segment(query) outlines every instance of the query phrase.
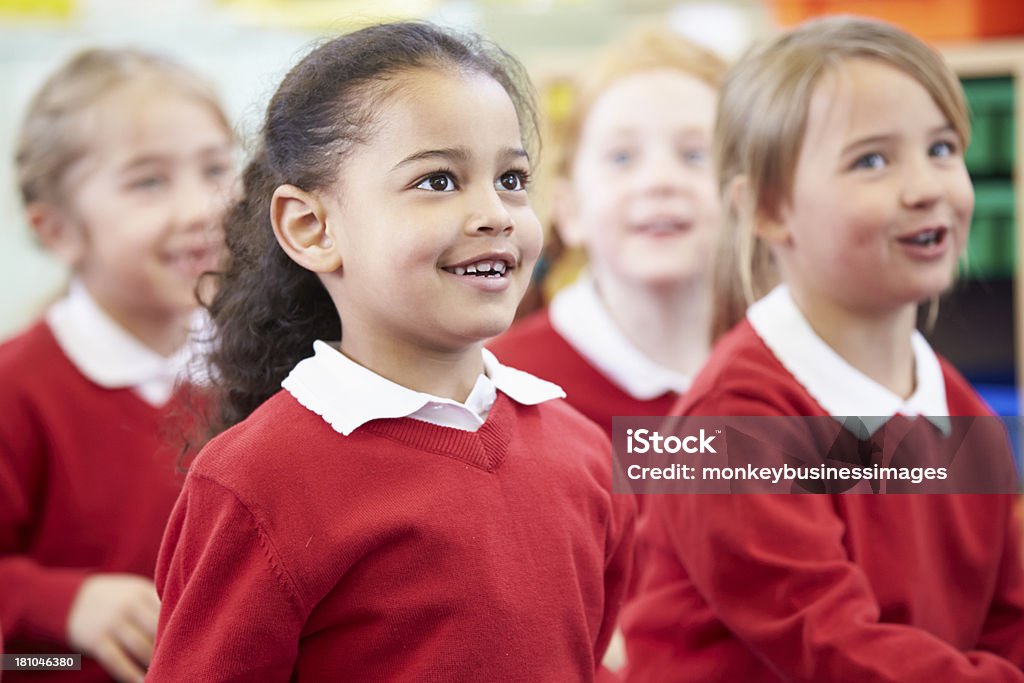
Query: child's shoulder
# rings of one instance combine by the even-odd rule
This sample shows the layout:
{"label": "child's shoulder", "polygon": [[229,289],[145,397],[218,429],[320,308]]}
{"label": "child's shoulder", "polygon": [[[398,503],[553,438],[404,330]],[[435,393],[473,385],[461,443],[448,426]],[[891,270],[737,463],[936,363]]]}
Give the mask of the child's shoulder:
{"label": "child's shoulder", "polygon": [[941,368],[945,387],[947,404],[951,416],[978,416],[993,415],[994,411],[990,408],[962,374],[945,358],[940,355],[936,354]]}
{"label": "child's shoulder", "polygon": [[575,408],[565,399],[555,399],[541,403],[534,407],[546,422],[550,431],[563,433],[566,437],[576,438],[586,441],[607,441],[607,434],[597,424],[585,416]]}
{"label": "child's shoulder", "polygon": [[[322,440],[325,425],[320,417],[303,407],[283,388],[266,400],[246,418],[213,438],[196,457],[190,469],[196,473],[228,484],[237,479],[255,476],[264,467],[273,467],[274,462],[299,449],[304,450]],[[308,452],[315,453],[318,449],[312,448]]]}
{"label": "child's shoulder", "polygon": [[52,332],[44,320],[39,320],[24,330],[0,343],[0,386],[5,390],[0,393],[9,394],[13,391],[18,391],[49,386],[52,391],[54,380],[61,374],[75,369],[58,345]]}
{"label": "child's shoulder", "polygon": [[745,318],[717,342],[707,362],[673,412],[685,414],[723,415],[812,415],[823,414],[822,409],[769,349]]}

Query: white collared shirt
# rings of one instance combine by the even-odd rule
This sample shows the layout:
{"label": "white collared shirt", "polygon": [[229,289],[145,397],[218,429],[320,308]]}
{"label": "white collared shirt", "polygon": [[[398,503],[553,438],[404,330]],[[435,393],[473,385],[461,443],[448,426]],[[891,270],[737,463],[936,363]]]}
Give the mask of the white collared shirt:
{"label": "white collared shirt", "polygon": [[780,362],[832,417],[860,416],[872,434],[894,415],[924,416],[946,434],[949,429],[949,414],[944,379],[938,357],[920,332],[914,331],[911,338],[915,375],[915,390],[909,398],[902,398],[852,366],[818,336],[795,303],[787,286],[780,285],[749,307],[746,317],[757,334]]}
{"label": "white collared shirt", "polygon": [[197,309],[190,322],[190,340],[170,357],[164,357],[144,344],[122,327],[100,307],[80,281],[75,280],[70,284],[67,296],[55,303],[46,313],[46,320],[59,346],[72,362],[89,380],[105,388],[130,388],[149,404],[159,407],[168,401],[178,380],[186,378],[190,366],[199,353],[198,345],[194,341],[198,333],[209,329],[209,318],[204,309]]}
{"label": "white collared shirt", "polygon": [[637,400],[650,400],[669,392],[683,393],[690,388],[691,378],[658,364],[649,358],[626,337],[611,317],[599,296],[593,278],[584,274],[574,283],[556,294],[549,306],[549,314],[552,326],[576,351],[618,387]]}
{"label": "white collared shirt", "polygon": [[365,423],[376,419],[409,417],[436,425],[476,432],[483,424],[496,399],[496,391],[501,391],[520,404],[533,405],[566,396],[560,387],[521,371],[502,365],[487,349],[482,350],[485,374],[480,374],[465,404],[413,390],[389,380],[350,359],[327,343],[317,340],[313,345],[314,355],[299,362],[282,382],[282,386],[303,406],[320,416],[336,431],[346,436]]}

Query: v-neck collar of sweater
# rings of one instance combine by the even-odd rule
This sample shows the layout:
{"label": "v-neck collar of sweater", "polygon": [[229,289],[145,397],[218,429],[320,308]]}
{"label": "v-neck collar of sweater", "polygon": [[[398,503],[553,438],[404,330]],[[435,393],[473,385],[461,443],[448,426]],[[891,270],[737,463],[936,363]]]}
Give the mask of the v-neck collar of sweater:
{"label": "v-neck collar of sweater", "polygon": [[428,423],[408,417],[371,420],[355,432],[353,436],[363,430],[388,439],[403,443],[418,449],[464,461],[468,464],[489,472],[494,472],[502,465],[509,449],[516,409],[515,403],[504,393],[498,392],[495,402],[483,425],[475,432]]}

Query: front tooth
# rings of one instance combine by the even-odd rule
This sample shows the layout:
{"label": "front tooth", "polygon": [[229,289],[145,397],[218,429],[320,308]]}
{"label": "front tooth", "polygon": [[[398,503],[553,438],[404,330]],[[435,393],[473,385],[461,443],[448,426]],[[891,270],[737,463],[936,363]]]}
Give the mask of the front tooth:
{"label": "front tooth", "polygon": [[466,271],[466,268],[460,267],[455,267],[453,270],[456,275],[460,276],[465,275]]}
{"label": "front tooth", "polygon": [[476,265],[478,272],[487,273],[491,271],[492,267],[491,262],[484,261],[477,264]]}
{"label": "front tooth", "polygon": [[477,273],[477,268],[475,264],[471,265],[466,268],[466,273],[473,274]]}

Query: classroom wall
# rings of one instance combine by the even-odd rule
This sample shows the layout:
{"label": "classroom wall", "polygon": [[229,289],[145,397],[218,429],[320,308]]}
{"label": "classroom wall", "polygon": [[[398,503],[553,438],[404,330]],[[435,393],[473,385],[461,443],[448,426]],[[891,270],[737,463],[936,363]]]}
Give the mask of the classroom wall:
{"label": "classroom wall", "polygon": [[[0,121],[0,339],[10,335],[35,318],[46,304],[59,294],[66,279],[64,269],[35,244],[24,221],[13,173],[14,139],[28,99],[47,74],[77,50],[93,46],[138,46],[163,51],[200,70],[215,82],[244,139],[256,129],[263,107],[284,73],[316,39],[381,19],[413,16],[482,32],[519,56],[538,82],[573,71],[585,64],[591,51],[635,23],[653,21],[671,24],[729,54],[737,54],[753,36],[771,28],[766,9],[758,0],[687,1],[647,0],[523,0],[497,3],[485,0],[358,2],[348,0],[93,0],[0,0],[0,82],[4,95]],[[11,8],[44,8],[31,14],[12,15]]]}

